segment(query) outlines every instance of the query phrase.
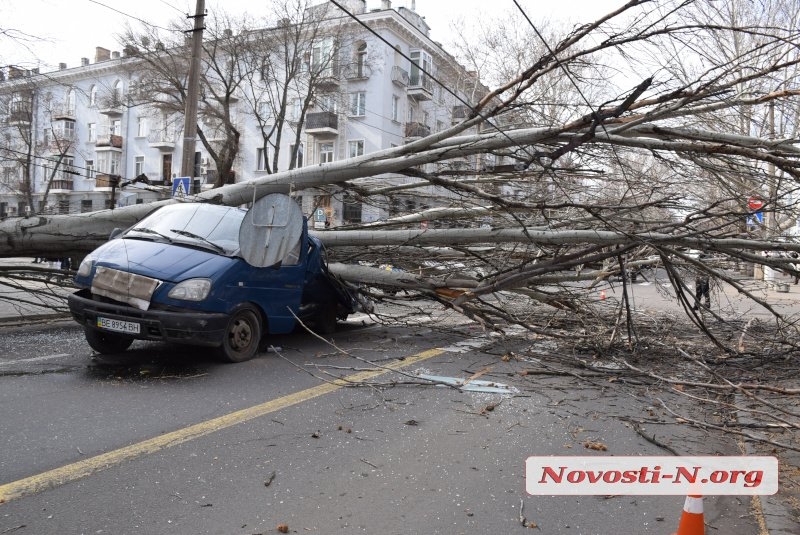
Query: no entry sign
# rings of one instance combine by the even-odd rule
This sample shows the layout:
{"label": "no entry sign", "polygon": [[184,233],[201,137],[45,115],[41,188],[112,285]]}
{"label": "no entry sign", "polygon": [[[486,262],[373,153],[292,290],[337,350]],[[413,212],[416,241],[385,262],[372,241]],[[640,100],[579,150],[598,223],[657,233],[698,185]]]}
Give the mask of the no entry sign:
{"label": "no entry sign", "polygon": [[748,208],[752,210],[758,210],[762,208],[764,204],[763,200],[759,197],[752,196],[754,197],[748,197]]}

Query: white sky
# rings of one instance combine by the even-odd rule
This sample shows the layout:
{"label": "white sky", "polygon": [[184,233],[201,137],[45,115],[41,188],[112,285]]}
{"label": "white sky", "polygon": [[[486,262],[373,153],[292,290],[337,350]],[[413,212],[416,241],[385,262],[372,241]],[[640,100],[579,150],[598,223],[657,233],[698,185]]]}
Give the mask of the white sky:
{"label": "white sky", "polygon": [[[37,38],[26,41],[0,36],[0,65],[15,64],[27,68],[40,67],[43,72],[56,69],[61,61],[69,67],[79,66],[82,56],[94,61],[95,47],[100,46],[112,50],[120,49],[114,37],[126,20],[131,21],[134,26],[139,23],[115,10],[157,25],[165,25],[168,21],[194,11],[196,0],[0,0],[0,31],[12,29]],[[462,16],[467,23],[485,20],[487,15],[496,14],[516,8],[512,0],[393,0],[392,7],[411,7],[414,1],[417,12],[423,16],[431,29],[431,38],[446,45],[450,40],[450,24]],[[532,20],[547,18],[566,19],[578,22],[586,22],[624,3],[624,0],[517,0]],[[257,17],[265,15],[267,2],[255,0],[206,0],[206,9],[212,11],[219,6],[233,14],[245,12]],[[367,0],[367,9],[380,8],[380,0]]]}

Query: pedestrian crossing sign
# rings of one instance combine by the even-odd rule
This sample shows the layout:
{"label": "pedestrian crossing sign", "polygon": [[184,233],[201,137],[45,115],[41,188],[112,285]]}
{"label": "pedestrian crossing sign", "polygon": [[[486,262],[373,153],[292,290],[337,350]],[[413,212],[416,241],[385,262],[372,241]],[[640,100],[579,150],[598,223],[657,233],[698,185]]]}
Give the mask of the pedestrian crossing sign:
{"label": "pedestrian crossing sign", "polygon": [[179,198],[183,199],[189,195],[190,189],[190,177],[180,177],[178,178],[174,178],[172,182],[172,197]]}

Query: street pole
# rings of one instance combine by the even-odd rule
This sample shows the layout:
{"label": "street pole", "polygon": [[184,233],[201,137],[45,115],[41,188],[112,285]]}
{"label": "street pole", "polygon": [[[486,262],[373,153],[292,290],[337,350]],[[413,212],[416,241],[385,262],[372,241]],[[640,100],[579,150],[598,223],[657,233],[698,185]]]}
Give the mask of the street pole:
{"label": "street pole", "polygon": [[205,10],[205,0],[196,0],[196,9],[194,17],[194,26],[192,31],[192,51],[185,108],[185,114],[184,135],[181,166],[181,177],[187,177],[194,178],[194,161],[196,146],[200,63],[202,50]]}

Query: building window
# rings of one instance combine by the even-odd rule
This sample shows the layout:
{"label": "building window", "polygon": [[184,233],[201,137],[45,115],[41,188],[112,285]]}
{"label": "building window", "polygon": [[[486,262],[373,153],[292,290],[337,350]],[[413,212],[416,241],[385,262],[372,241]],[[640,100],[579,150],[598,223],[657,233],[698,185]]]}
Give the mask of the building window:
{"label": "building window", "polygon": [[364,140],[352,140],[348,142],[348,154],[350,158],[361,156],[364,154]]}
{"label": "building window", "polygon": [[112,121],[110,127],[110,134],[113,135],[121,135],[121,120],[117,119],[113,120]]}
{"label": "building window", "polygon": [[7,185],[12,183],[16,176],[16,169],[13,167],[2,167],[2,179],[0,179],[2,183]]}
{"label": "building window", "polygon": [[112,106],[117,106],[121,105],[122,101],[122,83],[120,80],[116,80],[112,88],[112,95],[111,93],[112,101]]}
{"label": "building window", "polygon": [[399,122],[399,110],[400,102],[399,104],[400,98],[396,95],[392,95],[391,121]]}
{"label": "building window", "polygon": [[147,129],[147,119],[144,117],[139,117],[137,121],[137,137],[147,137],[148,134]]}
{"label": "building window", "polygon": [[319,164],[328,163],[334,161],[334,142],[327,142],[325,143],[320,143],[319,148]]}
{"label": "building window", "polygon": [[118,174],[120,167],[120,153],[104,151],[97,154],[98,162],[98,166],[97,170],[102,173],[109,174]]}
{"label": "building window", "polygon": [[89,106],[94,108],[97,104],[97,98],[98,90],[96,85],[92,85],[89,92]]}
{"label": "building window", "polygon": [[330,94],[324,94],[319,97],[317,101],[317,105],[321,111],[333,112],[333,113],[337,112],[337,102],[335,96]]}
{"label": "building window", "polygon": [[342,217],[344,223],[362,223],[362,203],[358,202],[355,198],[348,194],[343,198],[343,206]]}
{"label": "building window", "polygon": [[74,89],[70,88],[67,92],[65,100],[65,111],[71,115],[75,113],[75,93]]}
{"label": "building window", "polygon": [[356,73],[355,73],[358,78],[362,78],[366,76],[367,43],[361,43],[357,48],[355,60],[356,66]]}
{"label": "building window", "polygon": [[261,147],[257,148],[256,161],[256,170],[263,171],[267,169],[267,152],[265,148]]}
{"label": "building window", "polygon": [[302,100],[298,98],[293,100],[292,104],[292,108],[290,114],[290,121],[299,121],[302,107]]}
{"label": "building window", "polygon": [[365,116],[365,112],[366,92],[359,92],[351,93],[351,98],[350,115],[353,116],[361,117]]}
{"label": "building window", "polygon": [[136,156],[134,163],[134,176],[137,177],[144,174],[144,156]]}
{"label": "building window", "polygon": [[333,65],[333,44],[331,39],[324,39],[323,41],[312,48],[311,61],[311,70],[312,74],[318,74],[322,77],[332,77],[334,72]]}
{"label": "building window", "polygon": [[432,58],[427,52],[420,50],[412,50],[410,53],[411,64],[410,69],[410,86],[415,87],[422,87],[432,90],[433,86],[432,81],[429,76],[432,72]]}
{"label": "building window", "polygon": [[95,177],[95,171],[94,160],[85,160],[85,164],[84,165],[87,179],[94,179]]}
{"label": "building window", "polygon": [[267,123],[271,121],[273,114],[271,105],[269,101],[259,101],[257,105],[257,112],[258,116],[262,122]]}
{"label": "building window", "polygon": [[97,138],[97,130],[96,123],[88,123],[87,125],[88,141],[91,142],[96,142]]}
{"label": "building window", "polygon": [[[64,157],[61,162],[61,165],[59,171],[58,178],[65,183],[72,180],[73,175],[74,171],[74,159],[71,157]],[[61,189],[70,189],[68,188],[62,187]]]}
{"label": "building window", "polygon": [[[304,163],[304,145],[300,142],[297,152],[294,163],[294,168],[299,168],[303,167]],[[291,143],[290,148],[290,154],[294,154],[295,145]]]}
{"label": "building window", "polygon": [[71,120],[63,120],[60,124],[56,129],[57,132],[63,140],[70,141],[74,139],[75,129],[75,122]]}
{"label": "building window", "polygon": [[81,200],[81,213],[91,212],[93,208],[93,204],[91,199],[83,199],[85,200]]}

